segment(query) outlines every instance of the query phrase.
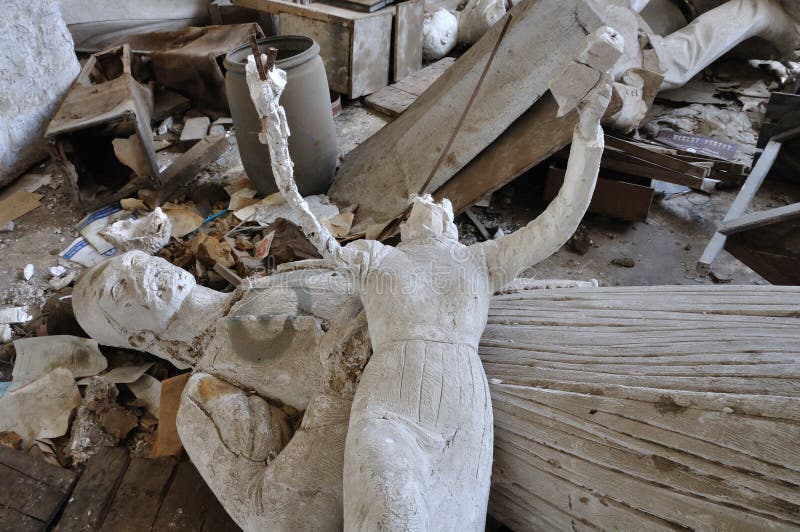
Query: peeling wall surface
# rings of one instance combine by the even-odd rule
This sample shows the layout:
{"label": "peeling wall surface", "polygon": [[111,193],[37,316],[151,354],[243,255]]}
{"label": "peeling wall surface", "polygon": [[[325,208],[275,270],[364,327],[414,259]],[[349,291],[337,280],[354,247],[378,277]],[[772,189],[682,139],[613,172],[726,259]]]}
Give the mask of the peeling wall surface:
{"label": "peeling wall surface", "polygon": [[0,186],[4,186],[47,153],[42,135],[51,117],[79,71],[79,65],[73,50],[73,41],[62,19],[56,0],[4,0],[0,27],[0,143]]}

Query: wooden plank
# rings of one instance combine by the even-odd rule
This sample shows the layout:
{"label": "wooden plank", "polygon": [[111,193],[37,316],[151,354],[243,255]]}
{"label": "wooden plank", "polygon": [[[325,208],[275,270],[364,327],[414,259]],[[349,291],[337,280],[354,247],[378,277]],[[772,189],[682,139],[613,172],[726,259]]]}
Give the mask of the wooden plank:
{"label": "wooden plank", "polygon": [[392,44],[393,7],[374,13],[377,16],[355,20],[354,25],[350,50],[350,88],[347,92],[350,98],[356,98],[376,91],[388,85]]}
{"label": "wooden plank", "polygon": [[[734,200],[725,217],[723,223],[732,221],[744,215],[776,160],[781,150],[781,143],[771,140],[767,146]],[[711,265],[725,246],[725,236],[718,231],[714,234],[697,263],[697,269],[700,274],[707,274],[710,270]]]}
{"label": "wooden plank", "polygon": [[[160,509],[157,517],[153,526],[153,532],[194,532],[204,530],[219,532],[240,530],[220,505],[202,477],[191,462],[181,462],[177,467],[174,479]],[[204,525],[209,521],[213,522],[212,528]]]}
{"label": "wooden plank", "polygon": [[170,458],[153,460],[140,458],[132,458],[100,530],[111,532],[137,532],[150,529],[154,522],[163,499],[168,490],[169,484],[175,465],[175,460]]}
{"label": "wooden plank", "polygon": [[[588,211],[630,221],[646,221],[652,201],[654,193],[652,188],[607,178],[604,172],[598,179]],[[551,166],[548,172],[545,188],[544,197],[549,201],[555,198],[564,181],[565,169]]]}
{"label": "wooden plank", "polygon": [[50,522],[68,496],[68,493],[54,489],[36,478],[0,463],[0,476],[3,480],[0,484],[0,505],[11,509],[29,516],[45,524]]}
{"label": "wooden plank", "polygon": [[[409,195],[417,193],[430,176],[429,191],[436,190],[501,134],[534,102],[547,92],[550,78],[591,32],[603,25],[603,20],[586,0],[568,0],[558,3],[523,0],[514,7],[459,59],[405,112],[351,152],[345,160],[329,193],[334,201],[344,204],[358,204],[353,232],[358,232],[371,223],[388,220],[407,207]],[[462,125],[460,119],[473,95],[477,96]],[[484,80],[476,94],[480,79]],[[448,154],[441,155],[448,145]]]}
{"label": "wooden plank", "polygon": [[367,107],[393,118],[398,116],[414,103],[418,96],[406,92],[391,85],[381,89],[365,98],[364,102]]}
{"label": "wooden plank", "polygon": [[320,46],[320,55],[324,64],[330,89],[341,94],[349,94],[351,83],[350,52],[352,33],[352,24],[349,30],[343,25],[323,20],[318,20],[294,13],[281,13],[280,18],[281,35],[302,35],[314,39]]}
{"label": "wooden plank", "polygon": [[163,184],[159,189],[141,189],[138,193],[139,197],[152,209],[169,199],[185,184],[196,176],[202,169],[215,160],[228,149],[229,145],[225,135],[217,135],[207,137],[198,142],[171,164],[160,176],[158,181]]}
{"label": "wooden plank", "polygon": [[16,510],[0,505],[0,532],[40,532],[46,530],[46,523]]}
{"label": "wooden plank", "polygon": [[129,454],[127,448],[117,447],[104,447],[88,461],[62,515],[54,529],[57,532],[72,532],[97,530],[103,522],[122,479],[127,469],[129,461]]}
{"label": "wooden plank", "polygon": [[47,486],[61,492],[66,493],[70,491],[75,480],[76,474],[69,470],[49,463],[39,458],[33,457],[25,453],[8,448],[0,445],[0,463],[6,466],[33,478],[43,483]]}
{"label": "wooden plank", "polygon": [[0,446],[0,511],[0,530],[44,530],[56,515],[71,492],[76,476],[74,472],[51,464],[41,459],[23,452]]}
{"label": "wooden plank", "polygon": [[674,286],[670,287],[627,287],[522,291],[494,297],[478,351],[489,379],[495,418],[495,450],[489,508],[495,518],[516,529],[641,530],[710,529],[793,529],[799,526],[800,451],[794,443],[800,436],[800,390],[793,384],[800,375],[795,361],[800,343],[800,291],[799,287],[739,286]]}
{"label": "wooden plank", "polygon": [[394,118],[398,116],[415,102],[417,98],[429,88],[454,62],[454,58],[446,57],[408,76],[393,84],[383,88],[365,98],[365,105],[375,110]]}
{"label": "wooden plank", "polygon": [[700,179],[707,177],[709,173],[709,169],[699,167],[681,160],[674,157],[651,150],[640,144],[609,135],[605,135],[605,139],[606,145],[620,150],[633,157],[674,171],[679,174],[682,174]]}
{"label": "wooden plank", "polygon": [[561,118],[556,117],[558,106],[549,91],[505,131],[501,136],[433,194],[437,201],[447,197],[451,202],[456,213],[461,212],[487,194],[495,192],[514,179],[556,153],[571,142],[573,130],[577,123],[577,112],[573,110]]}
{"label": "wooden plank", "polygon": [[785,285],[800,285],[800,244],[798,244],[798,235],[800,235],[800,221],[795,212],[793,217],[784,219],[779,222],[763,226],[755,225],[748,229],[731,234],[726,238],[725,249],[772,284]]}
{"label": "wooden plank", "polygon": [[736,219],[726,222],[719,226],[718,232],[728,236],[736,233],[796,219],[800,216],[800,203],[797,203],[789,205],[748,214]]}
{"label": "wooden plank", "polygon": [[422,55],[424,8],[424,0],[411,0],[396,4],[394,19],[394,37],[392,73],[392,81],[396,82],[422,68]]}
{"label": "wooden plank", "polygon": [[324,3],[356,11],[370,13],[378,10],[386,6],[386,0],[323,0]]}
{"label": "wooden plank", "polygon": [[[558,106],[549,91],[533,105],[488,147],[457,173],[433,195],[438,199],[449,198],[456,212],[460,212],[486,195],[499,189],[546,159],[571,142],[573,129],[577,123],[577,114],[574,110],[562,117],[557,119]],[[645,97],[655,93],[663,78],[644,71],[642,75],[647,85],[643,90]],[[621,109],[621,101],[612,101],[604,117],[610,117]]]}
{"label": "wooden plank", "polygon": [[[338,23],[346,27],[353,28],[353,21],[374,16],[382,15],[381,10],[372,13],[355,11],[353,10],[318,2],[313,2],[306,4],[295,3],[290,0],[233,0],[234,5],[274,14],[290,13],[305,18],[328,22]],[[281,34],[289,35],[285,30],[281,27]]]}

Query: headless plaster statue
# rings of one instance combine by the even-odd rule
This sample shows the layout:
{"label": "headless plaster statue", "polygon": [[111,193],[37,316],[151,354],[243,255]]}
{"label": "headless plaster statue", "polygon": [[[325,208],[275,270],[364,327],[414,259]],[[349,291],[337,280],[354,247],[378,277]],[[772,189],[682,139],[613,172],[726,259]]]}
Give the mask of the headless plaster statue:
{"label": "headless plaster statue", "polygon": [[487,382],[476,349],[486,321],[490,295],[512,281],[521,271],[554,253],[576,229],[592,196],[603,148],[603,134],[599,122],[610,100],[611,70],[622,54],[622,37],[607,27],[589,36],[567,69],[583,66],[594,70],[576,102],[581,122],[576,126],[564,185],[559,195],[539,218],[508,237],[467,247],[459,243],[450,202],[434,203],[429,196],[415,197],[409,218],[401,228],[401,243],[396,247],[362,239],[343,248],[314,216],[295,186],[287,140],[289,133],[283,108],[277,103],[287,82],[283,70],[270,70],[266,81],[260,81],[252,56],[247,64],[247,80],[257,112],[266,119],[266,130],[259,138],[267,144],[278,188],[299,216],[304,233],[333,268],[349,273],[364,305],[373,354],[362,376],[353,401],[345,447],[343,492],[345,529],[480,530],[484,528],[492,458],[492,414]]}

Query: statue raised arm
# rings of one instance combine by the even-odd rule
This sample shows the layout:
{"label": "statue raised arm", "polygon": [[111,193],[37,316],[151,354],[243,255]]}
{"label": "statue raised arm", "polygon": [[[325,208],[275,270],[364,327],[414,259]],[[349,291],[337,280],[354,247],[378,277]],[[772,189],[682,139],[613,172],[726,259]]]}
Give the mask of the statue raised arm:
{"label": "statue raised arm", "polygon": [[612,79],[609,72],[621,55],[623,49],[621,37],[612,30],[589,36],[582,48],[577,51],[572,62],[566,64],[551,82],[551,90],[559,104],[559,115],[564,115],[576,106],[580,121],[575,127],[564,181],[559,193],[542,214],[521,229],[500,239],[474,245],[483,248],[491,275],[493,289],[497,291],[513,281],[523,270],[536,264],[556,252],[574,233],[585,213],[592,197],[604,147],[603,131],[600,122],[608,106],[611,95]]}

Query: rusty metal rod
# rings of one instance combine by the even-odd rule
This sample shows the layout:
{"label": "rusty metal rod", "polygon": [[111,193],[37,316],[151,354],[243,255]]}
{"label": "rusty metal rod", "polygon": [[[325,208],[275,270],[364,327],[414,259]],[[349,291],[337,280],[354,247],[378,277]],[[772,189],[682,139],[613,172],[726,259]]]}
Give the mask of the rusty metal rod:
{"label": "rusty metal rod", "polygon": [[261,54],[259,50],[256,38],[256,34],[251,34],[249,38],[250,46],[259,75],[259,78],[264,82],[267,78],[266,71],[262,62],[261,58]]}

